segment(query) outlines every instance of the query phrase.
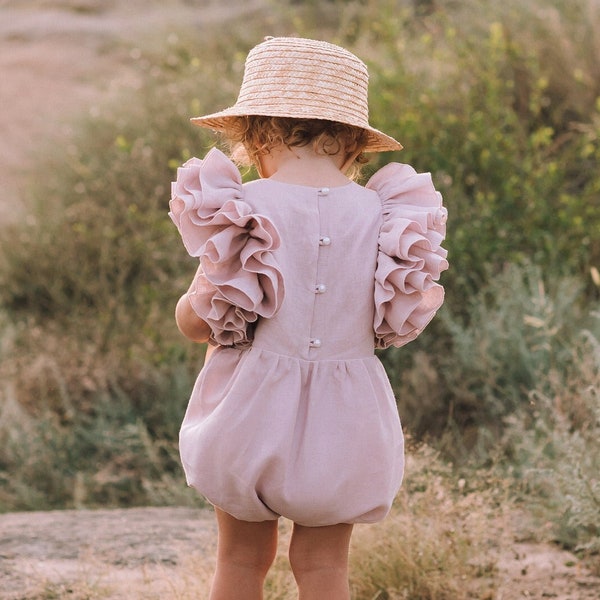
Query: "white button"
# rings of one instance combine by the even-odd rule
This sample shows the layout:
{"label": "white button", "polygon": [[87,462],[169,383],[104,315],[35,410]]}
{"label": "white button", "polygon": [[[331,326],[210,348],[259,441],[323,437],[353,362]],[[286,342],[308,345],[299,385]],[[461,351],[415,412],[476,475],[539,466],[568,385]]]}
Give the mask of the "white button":
{"label": "white button", "polygon": [[320,348],[322,343],[320,339],[315,338],[315,339],[310,340],[310,347],[315,348]]}
{"label": "white button", "polygon": [[328,236],[324,236],[320,238],[319,243],[322,246],[328,246],[331,244],[331,240]]}
{"label": "white button", "polygon": [[326,290],[326,285],[324,284],[319,284],[315,286],[315,293],[320,294],[324,293]]}
{"label": "white button", "polygon": [[330,190],[328,187],[324,187],[320,189],[319,192],[322,195],[328,195],[328,194]]}

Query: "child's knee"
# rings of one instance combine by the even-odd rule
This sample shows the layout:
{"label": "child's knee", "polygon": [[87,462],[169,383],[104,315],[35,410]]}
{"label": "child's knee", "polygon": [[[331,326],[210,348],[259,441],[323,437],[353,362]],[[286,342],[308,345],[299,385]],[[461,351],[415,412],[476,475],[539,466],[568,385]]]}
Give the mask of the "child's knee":
{"label": "child's knee", "polygon": [[250,538],[233,540],[228,543],[221,546],[219,553],[219,561],[241,568],[260,573],[266,574],[273,563],[277,550],[277,543],[276,538],[267,539],[263,538]]}
{"label": "child's knee", "polygon": [[226,548],[224,547],[219,548],[217,555],[217,563],[222,568],[233,569],[237,572],[245,572],[249,574],[262,575],[266,575],[275,558],[276,549],[270,546],[241,544],[228,544]]}
{"label": "child's knee", "polygon": [[289,561],[294,576],[298,579],[307,574],[319,571],[326,571],[330,573],[344,573],[347,569],[347,560],[343,557],[333,554],[322,552],[307,553],[302,551],[298,552],[293,546],[290,546],[289,553]]}
{"label": "child's knee", "polygon": [[259,574],[266,575],[275,558],[277,548],[273,545],[250,545],[242,544],[235,546],[229,546],[226,552],[221,552],[218,559],[221,564],[227,564],[231,567]]}

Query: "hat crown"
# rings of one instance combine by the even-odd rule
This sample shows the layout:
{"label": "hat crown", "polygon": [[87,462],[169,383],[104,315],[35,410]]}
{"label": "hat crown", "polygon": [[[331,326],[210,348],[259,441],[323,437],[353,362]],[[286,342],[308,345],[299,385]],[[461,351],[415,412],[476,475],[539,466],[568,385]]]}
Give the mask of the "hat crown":
{"label": "hat crown", "polygon": [[368,126],[368,73],[366,65],[352,53],[340,47],[326,42],[296,38],[270,38],[251,50],[246,61],[243,80],[236,106],[262,112],[252,114],[267,114],[275,116],[297,116],[301,118],[316,118],[333,120],[361,127]]}

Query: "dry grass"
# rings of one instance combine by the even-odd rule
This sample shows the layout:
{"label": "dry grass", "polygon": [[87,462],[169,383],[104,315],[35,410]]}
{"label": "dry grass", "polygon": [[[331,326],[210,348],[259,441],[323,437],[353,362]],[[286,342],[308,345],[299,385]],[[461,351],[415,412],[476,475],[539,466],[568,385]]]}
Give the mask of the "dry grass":
{"label": "dry grass", "polygon": [[505,495],[501,488],[487,487],[485,491],[461,479],[457,481],[431,449],[421,446],[409,455],[407,480],[388,519],[377,525],[357,528],[351,557],[353,597],[359,600],[369,600],[376,597],[398,600],[460,600],[473,597],[486,598],[493,588],[494,556],[495,547],[502,539],[493,540],[490,529],[490,519],[493,513],[495,523],[499,525],[504,518],[502,505],[497,497]]}

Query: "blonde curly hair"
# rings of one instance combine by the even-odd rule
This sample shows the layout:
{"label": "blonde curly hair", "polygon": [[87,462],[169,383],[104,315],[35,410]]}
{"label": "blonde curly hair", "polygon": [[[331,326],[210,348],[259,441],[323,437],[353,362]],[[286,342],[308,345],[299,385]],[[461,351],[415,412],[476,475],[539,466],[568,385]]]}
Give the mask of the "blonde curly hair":
{"label": "blonde curly hair", "polygon": [[222,132],[229,145],[232,159],[242,166],[258,166],[259,157],[269,154],[271,149],[282,144],[289,148],[311,146],[317,154],[334,155],[344,153],[346,157],[356,156],[347,174],[351,178],[359,177],[361,167],[369,160],[362,153],[368,142],[368,132],[361,128],[333,121],[318,119],[300,119],[294,118],[250,115],[229,119]]}

